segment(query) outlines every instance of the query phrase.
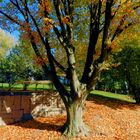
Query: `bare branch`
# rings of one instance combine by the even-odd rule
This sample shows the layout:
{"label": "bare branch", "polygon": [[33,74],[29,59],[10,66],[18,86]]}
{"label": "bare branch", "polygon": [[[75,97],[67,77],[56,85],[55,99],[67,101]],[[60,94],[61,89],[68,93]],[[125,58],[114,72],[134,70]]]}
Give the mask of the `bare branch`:
{"label": "bare branch", "polygon": [[60,7],[60,0],[55,1],[57,0],[53,0],[53,2],[57,16],[57,17],[59,21],[60,26],[62,31],[63,38],[65,41],[65,39],[67,35],[66,36],[66,32],[63,22],[62,24],[62,19]]}
{"label": "bare branch", "polygon": [[81,82],[86,83],[88,82],[90,73],[91,73],[92,69],[91,67],[93,62],[93,58],[95,53],[95,49],[98,39],[98,38],[100,31],[99,26],[100,28],[100,19],[101,13],[102,3],[100,0],[99,3],[93,4],[92,4],[89,6],[90,10],[90,34],[89,43],[87,56],[85,65],[84,70],[82,77]]}
{"label": "bare branch", "polygon": [[12,17],[9,15],[0,10],[0,14],[4,15],[5,17],[14,23],[23,27],[23,25],[18,21],[13,18],[15,17]]}

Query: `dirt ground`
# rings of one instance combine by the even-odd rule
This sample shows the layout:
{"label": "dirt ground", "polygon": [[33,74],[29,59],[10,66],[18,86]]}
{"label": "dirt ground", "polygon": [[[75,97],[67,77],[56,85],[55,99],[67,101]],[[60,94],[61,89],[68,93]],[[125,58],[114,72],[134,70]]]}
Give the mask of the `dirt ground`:
{"label": "dirt ground", "polygon": [[[120,101],[110,100],[103,98],[99,97],[97,98],[93,98],[86,102],[85,112],[84,117],[85,122],[86,122],[90,129],[90,135],[87,137],[82,137],[72,138],[72,140],[140,140],[140,106],[134,104],[122,102]],[[14,124],[15,125],[4,126],[0,127],[0,140],[67,140],[64,136],[63,138],[61,134],[58,130],[60,127],[65,121],[65,116],[54,116],[56,117],[39,118],[22,123]]]}

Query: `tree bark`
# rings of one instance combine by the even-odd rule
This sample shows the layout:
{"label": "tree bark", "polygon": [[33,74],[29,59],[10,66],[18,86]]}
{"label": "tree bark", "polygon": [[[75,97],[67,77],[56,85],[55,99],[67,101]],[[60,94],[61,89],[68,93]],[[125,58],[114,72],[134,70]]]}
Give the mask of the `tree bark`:
{"label": "tree bark", "polygon": [[139,88],[133,85],[133,87],[131,84],[132,92],[132,93],[136,102],[136,104],[140,104],[140,92]]}
{"label": "tree bark", "polygon": [[132,80],[131,80],[129,71],[126,71],[126,77],[128,82],[129,88],[129,94],[130,92],[133,96],[133,100],[134,98],[136,102],[136,104],[140,104],[140,87],[138,87],[134,84],[132,82]]}
{"label": "tree bark", "polygon": [[65,123],[62,127],[61,130],[63,133],[65,135],[69,137],[78,136],[87,136],[88,134],[88,129],[83,120],[83,109],[85,102],[85,100],[83,103],[83,98],[81,98],[77,100],[69,105],[68,104],[66,105],[67,119]]}
{"label": "tree bark", "polygon": [[140,104],[140,92],[139,91],[135,91],[134,96],[135,101],[136,99],[136,104]]}

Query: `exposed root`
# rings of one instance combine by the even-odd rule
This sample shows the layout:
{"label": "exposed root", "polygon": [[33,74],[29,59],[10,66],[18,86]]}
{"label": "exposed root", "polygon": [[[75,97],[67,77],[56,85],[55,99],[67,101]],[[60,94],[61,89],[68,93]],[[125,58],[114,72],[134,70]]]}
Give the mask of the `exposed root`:
{"label": "exposed root", "polygon": [[85,124],[83,122],[82,125],[77,125],[79,124],[75,125],[66,125],[65,123],[65,125],[61,127],[61,132],[63,132],[63,135],[69,137],[73,137],[88,136],[89,134],[89,130]]}

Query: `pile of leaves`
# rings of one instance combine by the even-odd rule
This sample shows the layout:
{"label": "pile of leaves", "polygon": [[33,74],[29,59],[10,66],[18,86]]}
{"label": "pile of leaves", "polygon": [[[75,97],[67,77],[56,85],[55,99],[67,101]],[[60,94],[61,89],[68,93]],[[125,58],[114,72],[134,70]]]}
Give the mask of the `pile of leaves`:
{"label": "pile of leaves", "polygon": [[[127,103],[119,101],[111,100],[99,97],[100,98],[95,98],[86,102],[86,106],[84,115],[84,119],[91,131],[89,136],[87,137],[82,137],[72,138],[72,140],[126,140],[136,140],[140,139],[140,106],[131,103]],[[62,116],[58,116],[43,118],[37,118],[33,120],[12,125],[5,126],[1,126],[0,129],[0,139],[3,140],[65,140],[69,139],[65,137],[59,132],[59,128],[64,124],[66,117],[61,115]]]}

